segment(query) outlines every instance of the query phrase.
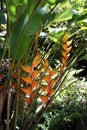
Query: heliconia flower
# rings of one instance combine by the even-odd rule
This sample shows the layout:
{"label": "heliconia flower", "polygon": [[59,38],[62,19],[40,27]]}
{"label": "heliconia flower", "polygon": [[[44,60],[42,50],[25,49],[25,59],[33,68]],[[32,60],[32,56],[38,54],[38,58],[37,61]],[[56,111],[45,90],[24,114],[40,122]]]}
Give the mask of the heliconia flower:
{"label": "heliconia flower", "polygon": [[58,79],[52,79],[50,82],[50,86],[54,86],[56,84],[57,80]]}
{"label": "heliconia flower", "polygon": [[51,89],[48,93],[47,95],[50,97],[51,97],[53,93],[54,93],[56,89]]}
{"label": "heliconia flower", "polygon": [[39,66],[38,65],[39,63],[40,65],[40,63],[42,59],[41,60],[41,55],[39,54],[37,54],[32,63],[32,68]]}
{"label": "heliconia flower", "polygon": [[[44,95],[40,96],[41,100],[45,102],[47,104],[50,99],[52,95],[55,91],[56,90],[51,88],[56,84],[57,80],[55,77],[57,74],[58,76],[58,70],[54,70],[50,69],[49,68],[48,75],[45,75],[43,79],[45,81],[49,84],[44,86],[44,85],[41,86],[42,92],[44,91],[46,95],[43,96]],[[46,99],[45,97],[46,96]]]}
{"label": "heliconia flower", "polygon": [[62,39],[63,41],[63,42],[67,43],[68,37],[68,33],[66,32]]}
{"label": "heliconia flower", "polygon": [[44,76],[43,80],[44,80],[49,83],[50,81],[50,77],[51,76],[48,75]]}
{"label": "heliconia flower", "polygon": [[25,98],[25,102],[28,104],[32,103],[31,102],[31,99],[29,98]]}
{"label": "heliconia flower", "polygon": [[32,89],[37,87],[38,85],[38,80],[34,80],[32,84]]}
{"label": "heliconia flower", "polygon": [[27,67],[26,65],[26,67],[22,65],[21,67],[23,71],[24,70],[26,72],[31,74],[32,72],[32,68],[31,67]]}
{"label": "heliconia flower", "polygon": [[47,60],[46,59],[42,59],[42,64],[45,69],[46,66],[46,70],[49,66],[49,64]]}
{"label": "heliconia flower", "polygon": [[33,94],[28,98],[29,97],[25,97],[25,101],[27,104],[31,104],[31,103],[35,97],[35,93],[31,93]]}
{"label": "heliconia flower", "polygon": [[67,52],[66,51],[62,51],[62,55],[65,59],[67,56]]}
{"label": "heliconia flower", "polygon": [[49,98],[50,97],[41,95],[40,98],[41,100],[47,104],[49,100]]}
{"label": "heliconia flower", "polygon": [[62,63],[65,68],[66,66],[67,62],[66,64],[66,58],[62,57]]}
{"label": "heliconia flower", "polygon": [[68,47],[71,46],[72,42],[72,40],[70,41],[68,41],[67,44]]}
{"label": "heliconia flower", "polygon": [[32,77],[33,79],[36,78],[39,74],[40,76],[40,70],[34,70],[32,73]]}
{"label": "heliconia flower", "polygon": [[33,82],[31,77],[25,78],[27,77],[22,77],[22,80],[30,84],[32,84],[32,82]]}
{"label": "heliconia flower", "polygon": [[72,40],[70,41],[68,41],[68,33],[65,33],[65,34],[62,40],[63,40],[62,47],[63,48],[62,53],[62,61],[61,59],[62,63],[60,67],[60,70],[64,70],[67,65],[67,61],[70,55],[70,53],[72,46],[71,48]]}
{"label": "heliconia flower", "polygon": [[27,94],[32,95],[32,89],[30,88],[21,88],[21,91]]}
{"label": "heliconia flower", "polygon": [[46,87],[45,90],[47,93],[48,94],[39,96],[41,100],[47,104],[50,99],[52,95],[52,93],[53,95],[56,89],[50,89],[50,85],[49,87]]}
{"label": "heliconia flower", "polygon": [[[53,89],[53,87],[55,84],[57,80],[56,79],[57,75],[58,77],[58,71],[57,69],[53,70],[52,69],[49,64],[47,60],[43,58],[42,59],[40,54],[37,54],[34,59],[31,65],[32,66],[27,67],[29,66],[21,66],[22,70],[29,74],[28,77],[24,77],[22,76],[21,78],[23,81],[29,85],[27,89],[25,88],[21,88],[21,91],[25,93],[25,94],[29,94],[30,98],[26,99],[26,102],[31,103],[34,97],[33,94],[34,96],[34,92],[36,92],[38,88],[38,91],[39,95],[38,95],[41,99],[41,100],[47,104],[50,99],[52,95],[55,91],[55,89]],[[44,82],[44,86],[43,84]]]}
{"label": "heliconia flower", "polygon": [[12,83],[12,88],[16,89],[17,87],[18,89],[18,84],[16,83]]}
{"label": "heliconia flower", "polygon": [[67,48],[67,54],[71,51],[72,47],[71,46]]}

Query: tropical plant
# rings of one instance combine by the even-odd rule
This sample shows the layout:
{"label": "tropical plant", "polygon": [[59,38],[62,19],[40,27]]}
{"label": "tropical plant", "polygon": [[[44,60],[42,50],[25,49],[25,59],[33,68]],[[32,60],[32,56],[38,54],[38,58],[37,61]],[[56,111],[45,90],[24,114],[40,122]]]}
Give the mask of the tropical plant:
{"label": "tropical plant", "polygon": [[[6,10],[5,12],[0,13],[0,17],[4,17],[6,14],[7,18],[6,24],[1,21],[1,29],[6,31],[6,35],[0,37],[2,45],[0,49],[0,58],[1,60],[0,67],[1,65],[0,74],[0,128],[2,130],[6,129],[7,130],[12,129],[16,130],[18,128],[22,130],[26,130],[30,128],[30,129],[34,130],[37,125],[50,104],[58,93],[58,92],[66,78],[70,68],[71,68],[80,55],[82,55],[85,49],[84,45],[78,47],[75,53],[70,58],[70,54],[72,41],[69,39],[78,32],[74,32],[74,34],[68,34],[68,28],[62,31],[57,37],[60,40],[54,42],[56,44],[50,47],[47,53],[47,49],[45,54],[42,49],[45,43],[42,43],[42,48],[39,48],[39,37],[42,31],[50,28],[56,22],[60,23],[61,22],[73,20],[74,14],[78,19],[80,18],[79,14],[74,12],[74,9],[70,5],[68,0],[65,5],[65,1],[49,0],[48,1],[44,0],[23,0],[19,1],[15,0],[9,1],[11,0],[3,0],[3,5]],[[58,65],[54,69],[49,62],[52,58],[52,54],[55,52],[57,45],[59,50],[60,56],[58,60]],[[80,14],[84,17],[87,13],[84,9]],[[87,27],[82,27],[77,31],[79,32],[87,29]],[[47,35],[47,40],[48,38],[52,39],[52,38],[49,34],[49,38]],[[63,6],[63,7],[58,10],[59,6]],[[56,39],[54,35],[53,40]],[[67,4],[69,6],[67,9]],[[20,119],[21,116],[21,121]]]}

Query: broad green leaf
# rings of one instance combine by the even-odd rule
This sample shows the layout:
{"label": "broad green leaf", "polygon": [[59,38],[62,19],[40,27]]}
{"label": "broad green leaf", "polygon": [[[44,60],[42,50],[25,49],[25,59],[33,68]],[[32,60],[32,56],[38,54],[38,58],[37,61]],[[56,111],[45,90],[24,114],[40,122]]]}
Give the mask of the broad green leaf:
{"label": "broad green leaf", "polygon": [[86,54],[80,59],[84,60],[87,60],[87,54]]}
{"label": "broad green leaf", "polygon": [[29,17],[32,16],[32,15],[35,11],[40,5],[42,1],[43,0],[31,0],[33,1],[29,0],[28,3],[29,8],[28,6],[29,10],[28,9],[29,13],[28,11]]}
{"label": "broad green leaf", "polygon": [[55,17],[54,21],[57,22],[59,22],[72,19],[73,15],[74,14],[75,14],[72,8],[69,8],[65,10],[60,14],[56,14]]}
{"label": "broad green leaf", "polygon": [[85,27],[81,27],[81,30],[87,30],[87,27],[83,26]]}
{"label": "broad green leaf", "polygon": [[[24,11],[20,14],[21,11],[23,7],[21,7],[23,6],[18,4],[16,8],[16,12],[18,9],[18,16],[15,17],[17,17],[16,22],[11,30],[10,43],[10,49],[11,53],[10,51],[11,56],[14,60],[18,60],[23,56],[25,51],[26,51],[28,46],[31,45],[30,43],[32,35],[36,33],[41,27],[41,24],[43,20],[44,12],[43,14],[41,9],[40,11],[40,9],[35,12],[35,14],[33,14],[33,15],[32,14],[39,5],[40,3],[40,1],[36,2],[35,3],[33,6],[32,4],[29,0],[30,4],[29,6],[32,8],[28,8],[26,7]],[[31,14],[33,16],[30,18],[30,16]],[[32,1],[34,2],[34,0]]]}
{"label": "broad green leaf", "polygon": [[56,0],[48,0],[48,3],[51,4],[51,5],[56,3],[58,1]]}
{"label": "broad green leaf", "polygon": [[16,58],[14,59],[18,58],[16,59],[20,58],[21,54],[22,55],[24,51],[23,49],[25,49],[29,41],[29,37],[25,32],[24,34],[24,29],[26,24],[28,20],[28,17],[26,15],[27,11],[28,10],[24,11],[23,15],[20,17],[16,23],[11,31],[10,40],[10,51],[11,57],[15,58],[14,57]]}
{"label": "broad green leaf", "polygon": [[42,13],[42,9],[38,9],[35,13],[30,21],[27,32],[29,36],[30,35],[32,35],[36,32],[39,31],[40,27],[41,28],[43,21],[44,18],[46,14],[45,15],[45,11],[43,12]]}
{"label": "broad green leaf", "polygon": [[14,60],[19,60],[21,57],[22,59],[22,57],[25,53],[27,49],[30,44],[30,37],[28,35],[24,34],[22,39],[18,41],[20,42],[16,44],[14,42],[14,46],[12,46],[12,41],[11,44],[10,50],[11,54],[11,58],[12,56]]}

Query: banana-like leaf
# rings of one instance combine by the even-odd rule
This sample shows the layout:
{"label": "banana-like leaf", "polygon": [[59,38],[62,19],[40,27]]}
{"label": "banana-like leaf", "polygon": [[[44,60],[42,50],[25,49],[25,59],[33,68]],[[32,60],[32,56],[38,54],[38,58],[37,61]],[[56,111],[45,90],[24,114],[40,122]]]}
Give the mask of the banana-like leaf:
{"label": "banana-like leaf", "polygon": [[28,47],[29,46],[33,45],[32,44],[31,41],[32,37],[37,31],[41,29],[41,24],[43,20],[44,13],[41,12],[43,11],[37,10],[35,13],[32,17],[31,20],[29,15],[28,13],[28,9],[27,7],[17,20],[14,26],[11,31],[10,40],[10,51],[11,57],[15,60],[19,60],[24,54]]}

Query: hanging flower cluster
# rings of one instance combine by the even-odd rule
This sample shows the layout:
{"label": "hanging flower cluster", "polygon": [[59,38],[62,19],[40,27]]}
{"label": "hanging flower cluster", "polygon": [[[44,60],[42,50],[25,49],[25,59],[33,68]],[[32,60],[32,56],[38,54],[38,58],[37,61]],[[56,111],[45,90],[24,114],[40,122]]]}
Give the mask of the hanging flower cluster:
{"label": "hanging flower cluster", "polygon": [[[55,87],[54,87],[57,81],[58,77],[58,69],[54,69],[54,71],[50,66],[47,60],[41,56],[41,55],[37,53],[37,48],[36,46],[36,51],[34,60],[32,62],[31,66],[24,66],[24,60],[22,60],[21,59],[20,64],[15,63],[13,68],[13,72],[11,82],[11,86],[14,89],[20,89],[24,96],[24,100],[29,104],[33,102],[35,100],[39,99],[47,104],[56,90]],[[67,66],[67,61],[70,55],[72,41],[68,41],[68,34],[66,33],[63,38],[62,49],[62,57],[60,70],[64,70]],[[0,87],[0,91],[1,90],[5,88],[1,81]],[[0,74],[0,82],[3,78],[3,74]],[[36,40],[36,41],[38,41],[37,37]],[[38,44],[37,42],[36,43]]]}
{"label": "hanging flower cluster", "polygon": [[67,61],[70,55],[71,47],[72,49],[71,43],[72,45],[72,40],[70,41],[68,41],[68,34],[66,33],[63,38],[62,41],[63,39],[62,48],[63,48],[62,53],[62,59],[61,63],[62,61],[61,68],[59,69],[64,70],[65,69],[67,65]]}
{"label": "hanging flower cluster", "polygon": [[49,100],[53,93],[54,93],[55,89],[53,89],[53,85],[54,86],[56,82],[56,78],[58,74],[58,70],[52,70],[47,61],[48,60],[43,59],[39,53],[34,59],[31,66],[25,67],[26,66],[21,66],[22,70],[28,73],[28,76],[26,77],[22,76],[22,80],[28,84],[27,87],[28,88],[21,88],[21,91],[28,95],[27,99],[26,97],[26,101],[29,105],[33,100],[33,98],[34,100],[36,96],[46,103],[48,103]]}

